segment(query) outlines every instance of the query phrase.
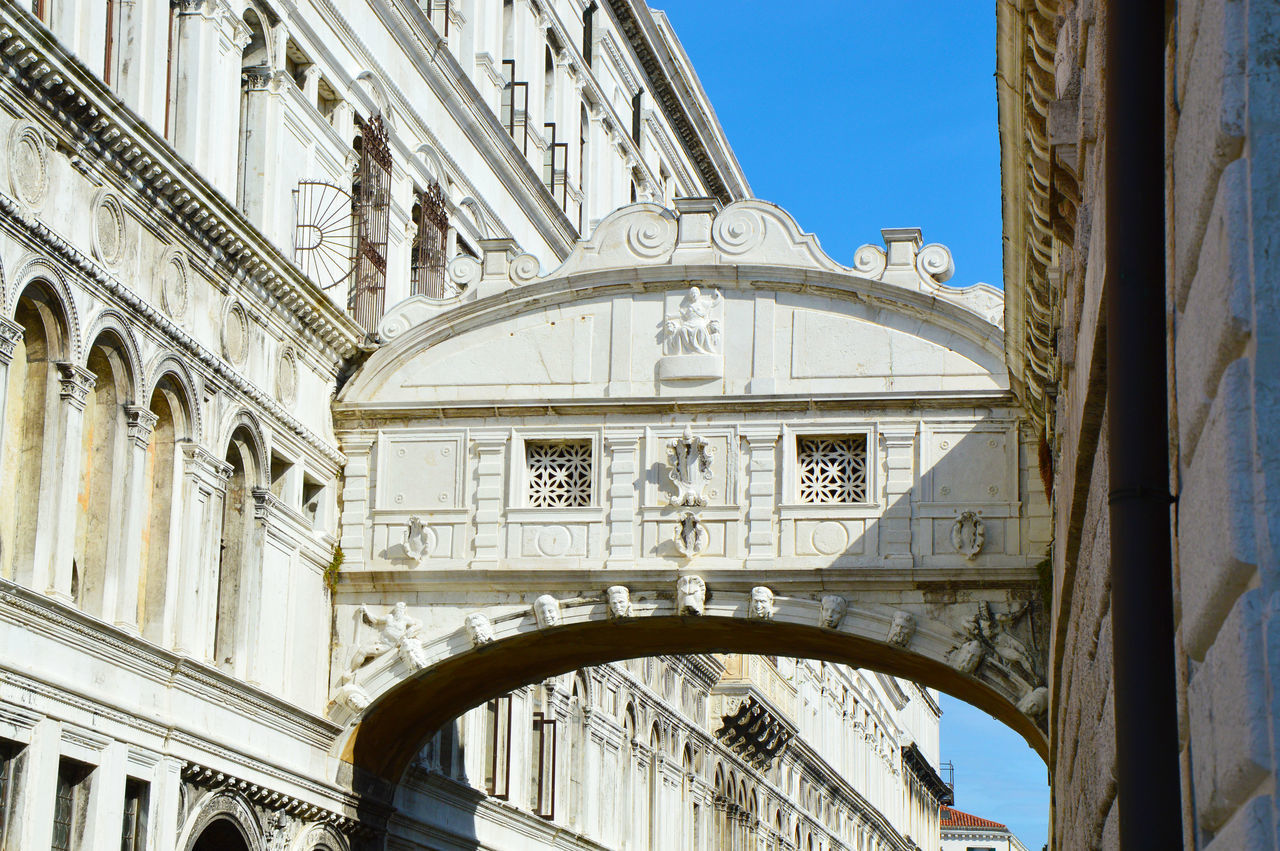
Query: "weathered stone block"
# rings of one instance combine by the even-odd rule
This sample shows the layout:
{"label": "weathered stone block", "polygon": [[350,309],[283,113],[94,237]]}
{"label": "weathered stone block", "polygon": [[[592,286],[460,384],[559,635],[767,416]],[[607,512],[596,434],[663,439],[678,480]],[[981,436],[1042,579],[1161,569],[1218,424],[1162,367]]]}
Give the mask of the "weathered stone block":
{"label": "weathered stone block", "polygon": [[1242,357],[1226,368],[1193,463],[1183,474],[1178,511],[1180,592],[1184,649],[1192,659],[1203,659],[1220,624],[1255,572],[1256,550],[1252,495],[1252,405],[1250,391],[1250,363]]}
{"label": "weathered stone block", "polygon": [[1271,795],[1259,795],[1240,808],[1232,819],[1202,847],[1207,851],[1266,851],[1277,848],[1274,835],[1271,829],[1274,806]]}
{"label": "weathered stone block", "polygon": [[1192,739],[1192,767],[1196,799],[1195,807],[1201,825],[1212,832],[1222,825],[1266,776],[1269,762],[1269,717],[1266,698],[1267,668],[1264,654],[1261,616],[1262,592],[1256,589],[1240,597],[1187,689]]}

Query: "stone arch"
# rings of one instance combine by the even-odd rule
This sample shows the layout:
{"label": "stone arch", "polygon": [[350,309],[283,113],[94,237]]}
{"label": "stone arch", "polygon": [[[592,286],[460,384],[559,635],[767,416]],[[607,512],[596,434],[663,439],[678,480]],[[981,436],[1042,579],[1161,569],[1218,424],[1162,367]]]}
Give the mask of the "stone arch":
{"label": "stone arch", "polygon": [[18,264],[12,278],[12,286],[8,293],[8,301],[5,305],[5,318],[13,318],[18,303],[31,285],[35,284],[43,287],[61,312],[65,336],[65,346],[59,359],[79,363],[83,341],[80,318],[76,303],[61,271],[48,259],[37,256],[30,256]]}
{"label": "stone arch", "polygon": [[493,235],[494,229],[487,213],[480,201],[469,195],[461,199],[458,203],[458,209],[466,211],[477,233],[479,238],[487,238]]}
{"label": "stone arch", "polygon": [[147,372],[147,378],[142,384],[142,391],[139,400],[151,400],[163,381],[168,380],[177,391],[186,423],[186,428],[182,439],[200,443],[204,435],[201,410],[197,400],[195,377],[181,357],[173,353],[165,353],[157,358]]}
{"label": "stone arch", "polygon": [[127,404],[140,404],[144,398],[141,392],[144,380],[144,373],[139,346],[127,319],[121,314],[113,310],[107,310],[96,316],[85,337],[86,343],[85,352],[80,365],[88,367],[88,360],[93,349],[104,335],[109,335],[115,339],[121,351],[125,356],[125,364],[127,368],[129,391]]}
{"label": "stone arch", "polygon": [[264,847],[265,833],[251,805],[239,794],[225,790],[208,793],[204,799],[197,803],[182,832],[177,847],[187,851],[236,851],[235,842],[242,842],[245,851],[252,851]]}
{"label": "stone arch", "polygon": [[267,488],[270,467],[269,458],[269,449],[266,438],[268,432],[258,415],[248,408],[239,408],[225,418],[214,445],[220,453],[230,444],[235,433],[243,428],[252,438],[253,454],[253,470],[250,480],[250,487]]}
{"label": "stone arch", "polygon": [[[417,149],[416,153],[421,162],[428,181],[433,181],[439,184],[442,189],[448,189],[448,173],[440,156],[435,147],[424,142]],[[453,200],[446,197],[447,202]]]}
{"label": "stone arch", "polygon": [[290,851],[350,851],[350,843],[343,834],[330,825],[326,824],[318,824],[300,832],[290,847]]}
{"label": "stone arch", "polygon": [[248,2],[240,18],[249,32],[249,40],[242,52],[242,68],[261,67],[272,69],[279,67],[275,51],[276,46],[272,37],[272,30],[274,23],[270,14],[259,7],[257,3]]}
{"label": "stone arch", "polygon": [[[330,716],[341,722],[354,722],[337,747],[342,759],[352,764],[358,776],[395,784],[416,749],[402,745],[415,738],[414,729],[430,729],[491,697],[560,672],[634,656],[708,652],[781,653],[888,672],[948,692],[992,714],[1020,734],[1042,757],[1047,751],[1045,733],[1032,718],[1019,711],[1017,703],[1031,688],[992,657],[984,655],[971,674],[957,667],[955,650],[964,637],[948,617],[948,607],[920,604],[913,610],[917,627],[906,647],[885,640],[897,609],[882,604],[852,603],[838,629],[819,627],[820,602],[806,597],[775,597],[776,613],[770,621],[741,618],[750,588],[720,590],[708,601],[704,616],[674,615],[674,600],[654,595],[643,605],[636,603],[636,617],[609,621],[604,597],[563,601],[561,626],[540,630],[525,613],[493,618],[495,641],[469,649],[461,630],[423,644],[427,664],[415,673],[394,653],[367,668],[359,683],[372,703],[358,718],[345,706],[337,706]],[[620,716],[624,728],[635,711],[628,702]]]}
{"label": "stone arch", "polygon": [[389,130],[395,126],[391,105],[386,86],[382,82],[373,72],[366,70],[359,74],[353,83],[352,88],[364,93],[372,107],[370,113],[380,113],[384,123]]}
{"label": "stone arch", "polygon": [[[225,443],[225,460],[231,470],[224,496],[212,642],[215,665],[228,672],[244,676],[247,655],[242,651],[250,645],[254,618],[251,606],[256,597],[252,592],[260,566],[259,537],[255,532],[256,498],[255,491],[261,489],[268,471],[261,433],[255,428],[257,421],[246,411],[233,418],[231,430]],[[433,731],[450,719],[442,719]]]}

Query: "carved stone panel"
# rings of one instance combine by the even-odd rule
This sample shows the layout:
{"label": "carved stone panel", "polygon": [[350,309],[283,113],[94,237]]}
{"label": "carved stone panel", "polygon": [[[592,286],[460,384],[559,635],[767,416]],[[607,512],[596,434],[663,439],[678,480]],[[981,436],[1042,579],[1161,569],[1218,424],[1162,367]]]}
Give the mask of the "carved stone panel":
{"label": "carved stone panel", "polygon": [[125,218],[122,206],[114,194],[107,192],[101,192],[94,206],[92,242],[93,252],[98,259],[109,267],[118,263],[123,254],[125,242]]}
{"label": "carved stone panel", "polygon": [[922,453],[924,457],[927,481],[930,485],[927,498],[939,502],[977,504],[1010,502],[1016,500],[1017,443],[1009,429],[992,430],[931,429],[923,438]]}
{"label": "carved stone panel", "polygon": [[587,526],[583,524],[526,524],[521,527],[521,556],[537,558],[582,557],[587,556]]}
{"label": "carved stone panel", "polygon": [[401,511],[426,511],[458,507],[461,488],[462,462],[460,458],[460,437],[442,435],[438,437],[399,435],[393,438],[383,437],[380,442],[378,463],[377,494],[377,508]]}
{"label": "carved stone panel", "polygon": [[185,253],[173,249],[166,257],[157,270],[161,307],[167,315],[176,320],[182,318],[188,306],[190,285],[190,271]]}
{"label": "carved stone panel", "polygon": [[49,150],[40,129],[32,122],[20,121],[14,124],[10,134],[8,149],[8,161],[11,191],[20,201],[29,207],[39,209],[48,192],[49,180]]}

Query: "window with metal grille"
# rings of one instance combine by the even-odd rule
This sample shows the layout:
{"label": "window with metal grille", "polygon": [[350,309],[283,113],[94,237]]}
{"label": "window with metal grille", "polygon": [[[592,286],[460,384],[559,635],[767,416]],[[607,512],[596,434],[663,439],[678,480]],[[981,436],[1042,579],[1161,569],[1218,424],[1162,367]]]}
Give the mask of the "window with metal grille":
{"label": "window with metal grille", "polygon": [[145,851],[147,844],[147,813],[149,801],[149,783],[135,778],[128,778],[126,782],[122,834],[121,851]]}
{"label": "window with metal grille", "polygon": [[589,507],[592,502],[592,446],[590,440],[557,442],[543,441],[525,441],[528,506],[542,508],[560,508]]}
{"label": "window with metal grille", "polygon": [[382,316],[384,305],[392,162],[387,133],[380,114],[375,114],[367,123],[357,120],[359,131],[359,162],[352,189],[353,212],[357,227],[355,267],[348,298],[348,309],[355,321],[368,331],[374,330]]}
{"label": "window with metal grille", "polygon": [[805,504],[839,504],[867,502],[867,438],[865,434],[835,436],[802,436],[797,438],[798,501]]}
{"label": "window with metal grille", "polygon": [[74,851],[80,847],[84,832],[89,788],[89,781],[92,771],[91,767],[70,759],[64,758],[60,760],[57,779],[51,851]]}
{"label": "window with metal grille", "polygon": [[556,764],[556,720],[540,712],[534,712],[533,717],[531,737],[530,778],[530,806],[534,813],[544,819],[554,819]]}
{"label": "window with metal grille", "polygon": [[438,183],[433,182],[428,190],[418,192],[414,212],[416,235],[412,246],[410,295],[424,295],[431,298],[446,298],[457,294],[458,290],[448,280],[446,273],[446,241],[448,229],[448,217],[443,191]]}
{"label": "window with metal grille", "polygon": [[0,740],[0,848],[8,848],[8,838],[11,822],[16,820],[13,803],[16,788],[18,757],[23,747],[17,743]]}
{"label": "window with metal grille", "polygon": [[485,752],[485,790],[489,795],[504,800],[509,798],[510,753],[511,737],[511,722],[512,712],[510,695],[488,701],[486,705]]}

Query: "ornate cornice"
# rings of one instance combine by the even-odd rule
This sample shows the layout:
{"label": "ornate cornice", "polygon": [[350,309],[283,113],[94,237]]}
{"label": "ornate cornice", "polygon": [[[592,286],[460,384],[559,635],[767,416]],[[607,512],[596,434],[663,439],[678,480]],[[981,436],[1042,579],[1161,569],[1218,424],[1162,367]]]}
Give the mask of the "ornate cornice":
{"label": "ornate cornice", "polygon": [[220,193],[211,187],[175,150],[25,12],[12,4],[0,8],[0,63],[8,83],[46,111],[46,119],[56,124],[79,145],[89,150],[104,169],[113,169],[123,183],[135,188],[155,210],[184,231],[228,278],[243,281],[259,289],[268,302],[278,303],[341,358],[355,355],[364,336],[358,326],[310,281]]}
{"label": "ornate cornice", "polygon": [[[252,803],[269,811],[285,813],[313,824],[327,824],[348,835],[370,837],[379,835],[379,831],[361,823],[358,819],[312,804],[198,763],[186,761],[181,772],[183,780],[192,785],[211,790],[225,790],[239,793]],[[385,814],[390,815],[390,807]]]}

